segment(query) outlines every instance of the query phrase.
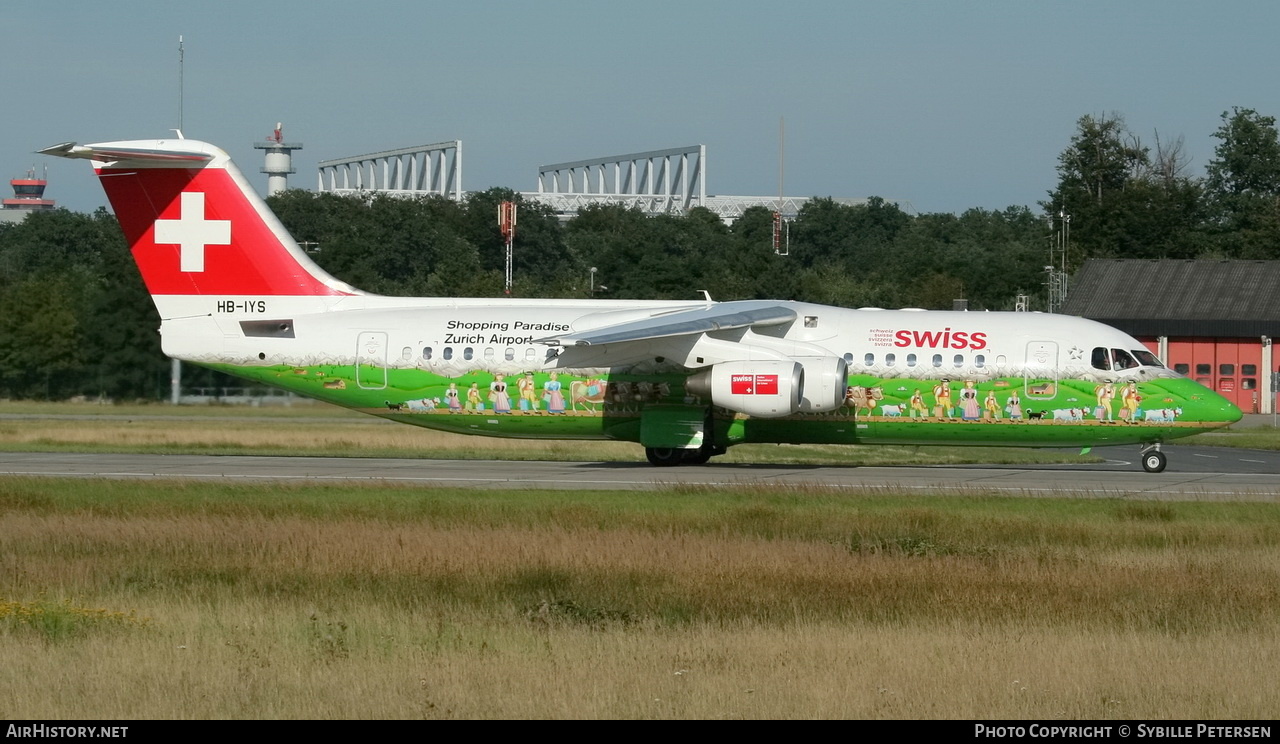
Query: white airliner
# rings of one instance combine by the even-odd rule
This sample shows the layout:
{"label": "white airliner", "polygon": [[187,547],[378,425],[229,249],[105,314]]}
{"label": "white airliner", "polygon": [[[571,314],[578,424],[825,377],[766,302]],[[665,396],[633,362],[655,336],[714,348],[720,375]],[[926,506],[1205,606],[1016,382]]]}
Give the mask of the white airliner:
{"label": "white airliner", "polygon": [[1166,466],[1160,442],[1233,423],[1242,413],[1228,400],[1166,368],[1140,341],[1110,327],[1077,317],[1031,313],[949,312],[841,308],[786,301],[663,301],[407,298],[367,294],[327,274],[306,256],[222,149],[182,138],[50,146],[43,154],[92,160],[161,318],[162,349],[169,356],[394,420],[460,433],[523,438],[606,439],[638,442],[654,465],[702,463],[738,443],[944,444],[1079,447],[1141,444],[1145,469],[1156,473]]}

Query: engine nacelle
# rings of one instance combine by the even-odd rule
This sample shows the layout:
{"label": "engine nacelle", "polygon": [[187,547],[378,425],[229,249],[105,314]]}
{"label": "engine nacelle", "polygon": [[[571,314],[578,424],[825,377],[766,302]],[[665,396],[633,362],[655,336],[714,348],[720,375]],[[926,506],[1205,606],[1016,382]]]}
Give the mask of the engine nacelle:
{"label": "engine nacelle", "polygon": [[805,377],[804,366],[796,361],[734,361],[717,364],[688,378],[685,389],[689,392],[710,399],[713,405],[761,418],[771,418],[787,416],[800,410]]}
{"label": "engine nacelle", "polygon": [[847,361],[840,357],[802,357],[797,359],[804,367],[803,386],[799,408],[800,412],[829,412],[837,410],[844,403],[848,381]]}

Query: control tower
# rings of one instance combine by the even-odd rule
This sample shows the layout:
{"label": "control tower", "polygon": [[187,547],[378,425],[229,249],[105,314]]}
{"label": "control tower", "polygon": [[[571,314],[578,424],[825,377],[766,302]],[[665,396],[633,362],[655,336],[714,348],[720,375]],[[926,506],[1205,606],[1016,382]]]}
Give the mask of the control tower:
{"label": "control tower", "polygon": [[37,178],[34,167],[27,172],[26,178],[16,178],[9,180],[14,192],[13,198],[5,198],[0,205],[0,222],[20,222],[32,211],[55,209],[56,201],[42,198],[47,184],[47,178]]}
{"label": "control tower", "polygon": [[281,122],[277,124],[272,134],[268,136],[265,142],[257,142],[253,145],[255,149],[262,149],[266,151],[264,167],[259,171],[268,175],[267,197],[287,189],[287,176],[296,172],[291,163],[291,152],[302,148],[303,144],[284,142]]}

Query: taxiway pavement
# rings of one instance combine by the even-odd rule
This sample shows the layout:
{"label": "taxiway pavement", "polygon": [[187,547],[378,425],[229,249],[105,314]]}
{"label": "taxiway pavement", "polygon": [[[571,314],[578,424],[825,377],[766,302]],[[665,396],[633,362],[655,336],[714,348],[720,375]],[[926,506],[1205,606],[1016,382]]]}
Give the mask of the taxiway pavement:
{"label": "taxiway pavement", "polygon": [[32,453],[0,452],[0,475],[160,479],[204,479],[234,481],[374,482],[486,489],[567,489],[642,490],[676,484],[711,486],[772,485],[787,487],[869,488],[950,493],[997,492],[1013,495],[1190,500],[1280,502],[1280,453],[1220,448],[1164,448],[1171,464],[1164,473],[1152,474],[1140,470],[1136,446],[1119,453],[1094,450],[1108,461],[1096,464],[1037,466],[856,467],[852,466],[794,466],[712,463],[708,465],[658,468],[642,463],[558,462],[294,457]]}

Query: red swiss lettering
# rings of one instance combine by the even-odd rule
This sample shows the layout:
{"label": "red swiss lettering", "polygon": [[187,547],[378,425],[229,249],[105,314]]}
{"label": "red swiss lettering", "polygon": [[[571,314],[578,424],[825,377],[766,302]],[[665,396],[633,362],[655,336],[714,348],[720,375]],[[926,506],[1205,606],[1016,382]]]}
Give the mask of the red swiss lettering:
{"label": "red swiss lettering", "polygon": [[940,348],[967,349],[979,350],[985,348],[987,344],[987,334],[982,332],[969,332],[961,331],[953,332],[949,327],[941,331],[930,331],[900,330],[894,333],[894,346],[899,347],[913,346],[923,348]]}

